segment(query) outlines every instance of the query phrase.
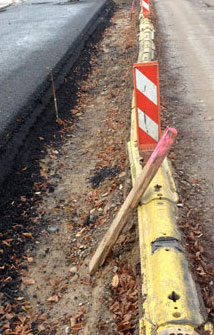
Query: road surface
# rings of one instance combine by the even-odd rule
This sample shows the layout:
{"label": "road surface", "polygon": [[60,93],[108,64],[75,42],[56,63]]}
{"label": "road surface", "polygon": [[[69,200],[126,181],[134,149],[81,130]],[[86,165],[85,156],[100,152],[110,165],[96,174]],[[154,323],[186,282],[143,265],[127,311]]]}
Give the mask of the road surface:
{"label": "road surface", "polygon": [[100,12],[104,7],[106,0],[82,0],[78,1],[56,0],[46,0],[41,2],[34,0],[29,0],[10,6],[0,12],[0,119],[0,179],[2,179],[5,171],[7,171],[12,161],[17,149],[21,144],[29,128],[40,111],[35,112],[38,102],[42,107],[42,101],[50,85],[48,80],[49,74],[47,67],[54,69],[55,76],[60,73],[62,82],[67,70],[69,70],[76,59],[90,33],[94,30],[98,21],[98,16]]}
{"label": "road surface", "polygon": [[[177,143],[180,155],[180,169],[186,173],[191,177],[196,179],[202,188],[201,197],[201,201],[195,202],[194,207],[199,207],[203,204],[201,211],[204,212],[203,223],[213,254],[214,242],[214,227],[213,223],[214,213],[213,207],[214,199],[214,170],[213,166],[214,154],[214,59],[214,0],[178,0],[174,1],[168,0],[154,0],[159,29],[162,39],[166,61],[165,68],[161,68],[161,71],[170,71],[169,82],[165,91],[170,103],[168,107],[173,115],[174,122],[180,134],[179,140]],[[190,196],[193,198],[194,194]]]}

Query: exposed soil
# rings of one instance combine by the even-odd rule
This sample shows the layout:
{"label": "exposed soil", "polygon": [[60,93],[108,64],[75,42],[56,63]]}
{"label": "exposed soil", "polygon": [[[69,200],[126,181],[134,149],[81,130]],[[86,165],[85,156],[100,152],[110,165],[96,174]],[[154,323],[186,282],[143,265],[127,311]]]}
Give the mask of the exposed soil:
{"label": "exposed soil", "polygon": [[[82,335],[99,334],[138,334],[140,284],[138,244],[135,215],[131,220],[102,268],[91,278],[88,273],[88,264],[99,242],[112,221],[131,186],[126,149],[126,143],[129,137],[132,88],[132,65],[137,59],[137,10],[130,21],[130,1],[118,0],[113,11],[109,9],[101,19],[101,23],[82,53],[78,62],[67,75],[62,86],[57,93],[60,120],[57,124],[52,98],[35,125],[16,159],[13,171],[1,188],[0,255],[1,288],[0,325],[2,334],[78,334]],[[181,139],[185,134],[182,112],[185,108],[189,115],[196,106],[188,103],[180,94],[182,88],[178,69],[176,73],[169,67],[164,35],[157,25],[156,40],[157,57],[160,63],[162,126],[174,125],[179,129],[180,137],[170,157],[173,164],[180,198],[180,216],[179,225],[184,234],[186,247],[193,272],[202,292],[209,317],[213,321],[214,315],[213,251],[211,237],[203,224],[204,220],[211,222],[208,205],[204,202],[205,184],[189,172],[197,162],[193,147],[189,146],[185,153]],[[183,163],[188,156],[188,165]]]}
{"label": "exposed soil", "polygon": [[[200,117],[201,113],[200,106],[193,100],[189,99],[191,89],[185,79],[185,73],[188,69],[183,70],[183,61],[172,47],[172,41],[168,34],[168,31],[164,31],[161,22],[162,18],[158,13],[154,13],[158,20],[154,17],[154,21],[156,28],[155,42],[156,48],[156,57],[159,61],[160,65],[160,82],[161,98],[162,120],[162,126],[170,125],[176,127],[179,133],[177,142],[169,156],[172,162],[174,169],[174,174],[180,199],[179,209],[180,217],[178,224],[183,234],[191,268],[196,281],[202,293],[208,314],[208,318],[212,321],[214,320],[214,285],[213,281],[214,273],[214,258],[213,249],[214,245],[213,234],[213,208],[212,204],[213,194],[208,192],[207,179],[200,177],[202,171],[199,154],[203,147],[205,139],[203,137],[200,126]],[[204,150],[203,155],[203,160],[210,161],[210,156]]]}
{"label": "exposed soil", "polygon": [[57,124],[52,99],[30,133],[16,160],[13,171],[1,188],[0,254],[1,290],[0,324],[2,333],[7,334],[115,334],[138,334],[138,324],[139,259],[135,225],[136,217],[132,218],[105,264],[92,279],[88,273],[88,264],[95,249],[118,210],[131,186],[126,150],[126,143],[129,136],[132,89],[132,65],[137,59],[137,13],[133,14],[130,21],[130,2],[118,0],[115,6],[114,13],[110,10],[82,53],[78,62],[65,79],[65,83],[57,93],[60,120]]}

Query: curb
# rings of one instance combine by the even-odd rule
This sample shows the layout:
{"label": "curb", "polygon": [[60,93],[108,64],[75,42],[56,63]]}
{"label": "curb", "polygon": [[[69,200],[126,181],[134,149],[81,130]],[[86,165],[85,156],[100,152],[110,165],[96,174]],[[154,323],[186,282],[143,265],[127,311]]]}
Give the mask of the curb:
{"label": "curb", "polygon": [[[142,199],[138,209],[139,238],[142,282],[142,291],[144,316],[140,320],[140,328],[139,333],[145,335],[162,334],[177,335],[193,335],[198,334],[197,329],[205,324],[206,318],[205,308],[201,298],[197,291],[195,283],[190,272],[182,243],[181,235],[176,224],[178,213],[177,204],[179,199],[172,174],[172,168],[168,159],[166,158]],[[139,51],[138,62],[154,61],[154,35],[155,31],[151,21],[140,14],[139,18],[140,22],[139,33]],[[137,133],[136,128],[134,96],[132,98],[131,129],[130,142],[128,142],[128,148],[132,179],[133,185],[142,168],[141,161],[137,146]],[[211,324],[206,324],[204,329],[213,334],[213,328]]]}

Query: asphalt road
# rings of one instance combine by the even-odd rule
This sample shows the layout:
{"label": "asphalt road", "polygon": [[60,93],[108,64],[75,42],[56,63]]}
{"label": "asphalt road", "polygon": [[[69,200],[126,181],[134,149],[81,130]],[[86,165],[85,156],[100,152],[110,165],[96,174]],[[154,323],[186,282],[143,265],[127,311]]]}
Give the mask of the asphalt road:
{"label": "asphalt road", "polygon": [[[167,95],[174,109],[170,111],[173,115],[175,124],[179,132],[179,140],[176,145],[179,149],[181,162],[180,167],[183,171],[193,178],[197,180],[202,189],[201,196],[201,203],[203,203],[204,220],[204,226],[207,232],[210,237],[213,251],[214,243],[214,227],[213,223],[214,215],[214,171],[213,167],[214,153],[214,71],[214,0],[179,0],[175,1],[167,0],[154,0],[160,33],[163,39],[167,67],[170,72],[172,87],[169,83]],[[200,203],[195,203],[195,207],[201,207]],[[177,88],[173,88],[173,82],[176,83]]]}
{"label": "asphalt road", "polygon": [[81,34],[83,38],[87,30],[87,26],[105,2],[105,0],[95,0],[81,1],[74,3],[66,1],[50,0],[43,2],[34,0],[25,2],[19,5],[9,7],[5,12],[0,13],[0,88],[0,132],[3,131],[10,121],[12,121],[19,111],[27,102],[30,96],[45,79],[48,73],[46,67],[54,68],[71,48],[79,47],[75,43]]}
{"label": "asphalt road", "polygon": [[[46,82],[49,75],[48,67],[54,69],[55,78],[60,74],[63,81],[63,76],[66,72],[66,67],[70,69],[77,57],[89,35],[96,27],[99,20],[99,15],[106,3],[106,0],[82,0],[78,1],[50,0],[41,1],[35,0],[31,0],[7,7],[6,10],[0,12],[0,130],[0,179],[9,166],[15,154],[14,147],[18,148],[27,132],[29,127],[34,123],[34,110],[38,102],[38,98],[41,99],[50,85]],[[21,117],[22,124],[17,124],[16,120]],[[17,129],[22,126],[23,129]]]}

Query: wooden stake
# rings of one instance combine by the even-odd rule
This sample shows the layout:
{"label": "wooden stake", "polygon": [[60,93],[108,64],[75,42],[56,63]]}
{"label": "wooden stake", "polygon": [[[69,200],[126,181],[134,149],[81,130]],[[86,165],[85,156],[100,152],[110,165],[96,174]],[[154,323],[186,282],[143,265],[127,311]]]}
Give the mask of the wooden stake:
{"label": "wooden stake", "polygon": [[126,223],[131,212],[138,204],[149,185],[151,181],[157,172],[168,152],[174,143],[177,136],[177,130],[173,128],[167,128],[163,135],[142,171],[140,175],[136,181],[133,187],[119,211],[116,216],[111,225],[97,249],[89,264],[89,272],[92,276],[96,272],[97,268],[103,264],[106,258],[116,242],[120,234]]}
{"label": "wooden stake", "polygon": [[52,69],[50,73],[51,74],[52,88],[54,99],[54,103],[56,116],[56,120],[58,123],[59,119],[58,106],[57,104],[56,93],[54,81]]}

